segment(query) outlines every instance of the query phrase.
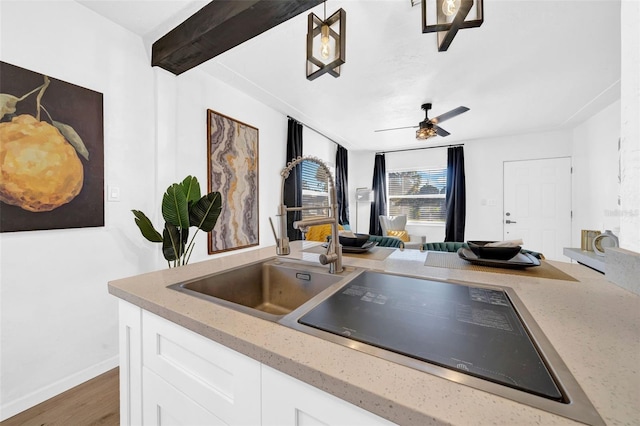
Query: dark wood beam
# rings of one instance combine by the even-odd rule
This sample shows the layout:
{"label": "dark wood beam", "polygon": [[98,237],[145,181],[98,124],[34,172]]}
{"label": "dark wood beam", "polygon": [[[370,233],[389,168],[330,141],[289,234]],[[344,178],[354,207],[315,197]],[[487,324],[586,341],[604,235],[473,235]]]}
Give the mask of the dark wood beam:
{"label": "dark wood beam", "polygon": [[[180,74],[238,45],[323,2],[323,0],[214,0],[157,41],[152,44],[152,66],[158,66],[176,75]],[[304,41],[305,34],[300,34],[300,38]]]}

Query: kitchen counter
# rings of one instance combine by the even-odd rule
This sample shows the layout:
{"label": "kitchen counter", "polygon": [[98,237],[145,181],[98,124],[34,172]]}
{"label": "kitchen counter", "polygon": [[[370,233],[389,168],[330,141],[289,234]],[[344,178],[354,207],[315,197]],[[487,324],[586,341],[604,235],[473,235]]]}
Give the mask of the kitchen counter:
{"label": "kitchen counter", "polygon": [[605,260],[604,256],[598,256],[592,251],[583,250],[579,248],[563,248],[563,254],[568,257],[578,262],[598,271],[602,273],[606,272],[605,268],[606,268]]}
{"label": "kitchen counter", "polygon": [[[311,385],[399,424],[576,424],[573,420],[562,417],[367,354],[167,288],[170,285],[275,256],[275,246],[228,255],[207,261],[109,282],[109,293],[169,320]],[[395,251],[384,260],[379,261],[343,256],[345,265],[416,276],[510,287],[519,297],[607,424],[638,424],[640,416],[640,297],[608,282],[604,276],[582,265],[559,262],[550,263],[579,281],[568,281],[424,266],[427,253],[416,250]],[[318,255],[301,250],[318,243],[295,242],[289,257],[317,263]]]}

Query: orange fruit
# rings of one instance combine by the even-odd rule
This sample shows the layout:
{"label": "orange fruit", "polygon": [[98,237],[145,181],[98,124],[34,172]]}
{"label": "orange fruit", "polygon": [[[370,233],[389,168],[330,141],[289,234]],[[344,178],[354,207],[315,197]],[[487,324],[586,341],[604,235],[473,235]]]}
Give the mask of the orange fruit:
{"label": "orange fruit", "polygon": [[50,211],[73,200],[83,187],[83,166],[74,149],[54,126],[46,122],[36,120],[33,116],[24,114],[13,118],[11,122],[0,123],[0,201],[34,212]]}

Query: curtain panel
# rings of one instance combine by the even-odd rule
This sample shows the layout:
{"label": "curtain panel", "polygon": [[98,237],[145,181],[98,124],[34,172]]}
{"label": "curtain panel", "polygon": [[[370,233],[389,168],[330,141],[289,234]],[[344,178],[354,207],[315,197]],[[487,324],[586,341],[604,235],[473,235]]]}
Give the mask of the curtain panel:
{"label": "curtain panel", "polygon": [[338,144],[336,154],[336,187],[338,210],[338,220],[341,225],[349,225],[349,210],[348,187],[348,150]]}
{"label": "curtain panel", "polygon": [[385,154],[376,154],[374,165],[372,188],[373,192],[373,201],[371,205],[370,217],[369,234],[382,236],[382,231],[379,219],[379,215],[386,215],[387,208],[386,195],[386,173]]}
{"label": "curtain panel", "polygon": [[[302,206],[302,168],[299,164],[291,172],[284,185],[284,202],[287,207]],[[285,167],[286,163],[303,155],[302,151],[303,147],[303,125],[290,117],[288,121],[287,144]],[[301,211],[287,212],[287,235],[290,241],[302,240],[302,235],[301,231],[293,228],[293,222],[303,219]]]}
{"label": "curtain panel", "polygon": [[445,242],[464,242],[465,221],[466,215],[466,197],[463,146],[448,148],[447,157],[447,172],[446,205]]}

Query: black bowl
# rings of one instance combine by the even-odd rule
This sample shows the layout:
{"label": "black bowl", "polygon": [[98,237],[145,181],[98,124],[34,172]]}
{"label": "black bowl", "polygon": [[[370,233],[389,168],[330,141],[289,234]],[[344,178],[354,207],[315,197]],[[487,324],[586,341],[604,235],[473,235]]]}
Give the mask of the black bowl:
{"label": "black bowl", "polygon": [[467,244],[473,253],[480,258],[500,260],[507,260],[512,258],[518,254],[521,250],[521,246],[507,247],[486,247],[485,245],[493,241],[467,241]]}
{"label": "black bowl", "polygon": [[369,234],[354,234],[356,237],[339,236],[339,241],[341,245],[351,247],[361,247],[367,242],[369,238]]}

